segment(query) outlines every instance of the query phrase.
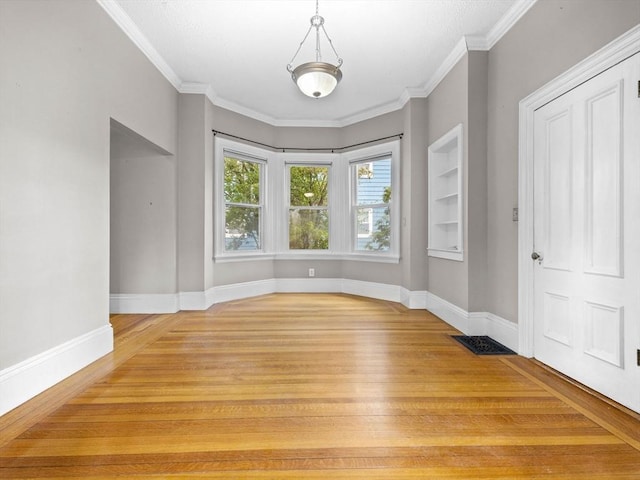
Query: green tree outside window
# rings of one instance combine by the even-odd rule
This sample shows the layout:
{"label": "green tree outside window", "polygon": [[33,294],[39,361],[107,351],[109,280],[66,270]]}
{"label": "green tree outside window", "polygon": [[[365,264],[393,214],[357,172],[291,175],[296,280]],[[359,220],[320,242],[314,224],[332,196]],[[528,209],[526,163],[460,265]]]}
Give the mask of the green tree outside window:
{"label": "green tree outside window", "polygon": [[261,250],[261,220],[262,204],[260,182],[262,167],[261,163],[241,159],[225,155],[224,162],[225,229],[225,250],[235,251],[242,250]]}
{"label": "green tree outside window", "polygon": [[329,183],[328,179],[329,167],[311,166],[291,166],[289,172],[289,193],[290,197],[289,220],[289,250],[327,250],[329,246],[329,218],[328,203]]}

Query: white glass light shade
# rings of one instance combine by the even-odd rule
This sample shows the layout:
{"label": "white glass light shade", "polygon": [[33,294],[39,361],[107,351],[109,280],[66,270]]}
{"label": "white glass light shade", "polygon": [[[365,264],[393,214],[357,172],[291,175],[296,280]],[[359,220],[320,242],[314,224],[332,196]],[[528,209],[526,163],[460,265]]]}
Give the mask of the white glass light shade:
{"label": "white glass light shade", "polygon": [[292,78],[302,92],[306,95],[313,98],[321,98],[330,94],[335,88],[342,77],[342,73],[338,67],[324,62],[309,62],[300,65],[292,71]]}

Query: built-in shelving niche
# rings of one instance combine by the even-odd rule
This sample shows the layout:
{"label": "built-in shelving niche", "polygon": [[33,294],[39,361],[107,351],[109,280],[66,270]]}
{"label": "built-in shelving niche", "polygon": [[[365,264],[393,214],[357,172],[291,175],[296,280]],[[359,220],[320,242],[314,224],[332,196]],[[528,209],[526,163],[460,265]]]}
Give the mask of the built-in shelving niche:
{"label": "built-in shelving niche", "polygon": [[428,147],[428,256],[463,261],[463,125],[459,124]]}

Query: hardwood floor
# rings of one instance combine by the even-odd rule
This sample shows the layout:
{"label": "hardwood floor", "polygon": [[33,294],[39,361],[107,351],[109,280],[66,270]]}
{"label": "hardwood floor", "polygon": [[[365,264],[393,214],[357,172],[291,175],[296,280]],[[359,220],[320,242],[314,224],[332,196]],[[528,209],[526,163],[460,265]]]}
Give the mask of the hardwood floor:
{"label": "hardwood floor", "polygon": [[409,310],[397,304],[338,294],[276,294],[217,305],[204,312],[183,312],[173,315],[116,315],[111,318],[116,334],[116,351],[0,419],[0,478],[153,478],[182,477],[246,479],[547,479],[640,479],[640,416],[614,407],[531,361],[517,356],[477,357],[449,337],[457,331],[424,310]]}

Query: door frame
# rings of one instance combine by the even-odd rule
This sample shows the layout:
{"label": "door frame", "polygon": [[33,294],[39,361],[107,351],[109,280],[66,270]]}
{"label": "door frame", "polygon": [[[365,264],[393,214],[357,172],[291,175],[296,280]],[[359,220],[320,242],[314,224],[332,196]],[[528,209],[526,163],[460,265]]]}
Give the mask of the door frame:
{"label": "door frame", "polygon": [[537,109],[602,72],[640,51],[640,25],[638,25],[520,101],[519,106],[518,202],[519,210],[518,235],[518,322],[519,340],[518,353],[526,357],[533,357],[535,353],[534,336],[534,262],[530,259],[533,248],[534,194],[533,190],[534,158],[533,153],[534,114]]}

